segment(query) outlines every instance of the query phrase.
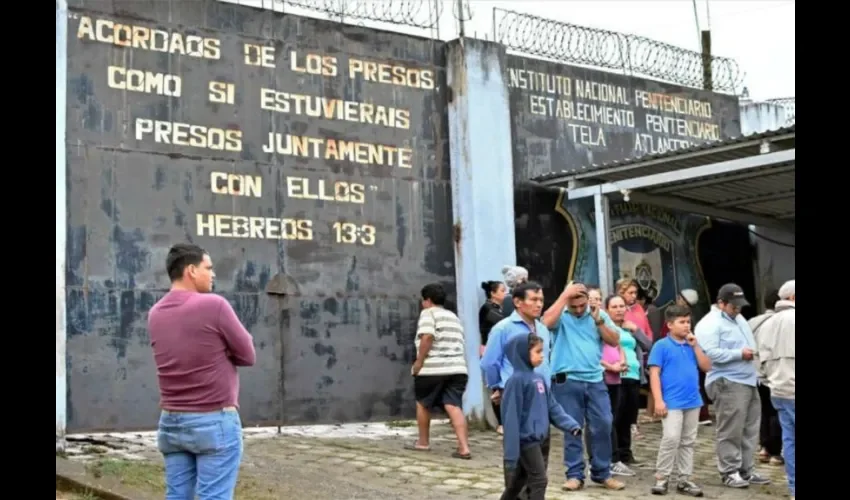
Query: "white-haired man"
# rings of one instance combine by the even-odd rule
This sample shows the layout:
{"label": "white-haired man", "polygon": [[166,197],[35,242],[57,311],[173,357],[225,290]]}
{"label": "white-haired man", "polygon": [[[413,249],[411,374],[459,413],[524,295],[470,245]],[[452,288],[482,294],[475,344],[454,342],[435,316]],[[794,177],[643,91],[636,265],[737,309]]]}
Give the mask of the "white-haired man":
{"label": "white-haired man", "polygon": [[505,296],[502,306],[502,314],[504,318],[508,317],[515,311],[512,299],[511,291],[518,285],[529,281],[529,274],[526,268],[519,266],[504,266],[502,269],[503,280],[508,289],[508,292]]}
{"label": "white-haired man", "polygon": [[795,280],[790,280],[781,286],[778,293],[780,300],[776,302],[773,315],[761,325],[757,339],[757,350],[755,354],[759,375],[766,381],[771,393],[771,400],[778,413],[782,431],[783,451],[787,476],[791,498],[795,499],[795,339]]}

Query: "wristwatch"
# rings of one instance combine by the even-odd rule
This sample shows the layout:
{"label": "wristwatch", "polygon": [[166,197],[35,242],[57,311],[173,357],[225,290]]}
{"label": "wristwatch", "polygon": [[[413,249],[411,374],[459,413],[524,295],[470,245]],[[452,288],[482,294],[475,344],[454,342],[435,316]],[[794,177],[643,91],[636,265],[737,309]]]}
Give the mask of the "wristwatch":
{"label": "wristwatch", "polygon": [[604,320],[600,318],[601,319],[595,320],[595,325],[598,326],[602,326],[600,325],[604,324]]}

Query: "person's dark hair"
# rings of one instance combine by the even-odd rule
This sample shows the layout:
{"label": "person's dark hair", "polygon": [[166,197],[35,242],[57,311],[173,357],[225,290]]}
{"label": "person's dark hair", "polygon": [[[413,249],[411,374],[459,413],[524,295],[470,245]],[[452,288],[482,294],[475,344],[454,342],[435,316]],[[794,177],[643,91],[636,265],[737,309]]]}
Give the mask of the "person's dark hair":
{"label": "person's dark hair", "polygon": [[497,281],[486,281],[481,283],[481,288],[484,290],[486,298],[489,299],[493,296],[492,295],[498,291],[502,283],[503,282]]}
{"label": "person's dark hair", "polygon": [[528,281],[518,285],[514,287],[511,293],[513,299],[517,299],[524,300],[526,297],[528,292],[532,291],[534,292],[542,290],[542,286],[538,283],[533,281]]}
{"label": "person's dark hair", "polygon": [[691,310],[689,307],[676,304],[671,304],[666,308],[665,313],[665,320],[669,322],[681,317],[687,317],[691,316]]}
{"label": "person's dark hair", "polygon": [[423,300],[430,300],[434,305],[441,306],[445,306],[447,295],[443,286],[438,283],[433,283],[424,286],[421,291],[421,296]]}
{"label": "person's dark hair", "polygon": [[197,245],[186,243],[178,243],[171,247],[166,258],[166,269],[169,277],[172,282],[180,279],[183,275],[185,269],[190,265],[199,266],[207,252]]}
{"label": "person's dark hair", "polygon": [[614,299],[619,299],[623,300],[622,296],[621,296],[617,294],[613,294],[611,295],[610,295],[605,299],[604,304],[605,309],[608,309],[610,302]]}
{"label": "person's dark hair", "polygon": [[528,344],[529,350],[530,350],[539,344],[543,344],[543,340],[541,337],[534,334],[529,334],[528,337]]}
{"label": "person's dark hair", "polygon": [[780,300],[778,289],[772,289],[764,296],[764,305],[765,309],[771,309],[771,310],[775,308],[775,304]]}

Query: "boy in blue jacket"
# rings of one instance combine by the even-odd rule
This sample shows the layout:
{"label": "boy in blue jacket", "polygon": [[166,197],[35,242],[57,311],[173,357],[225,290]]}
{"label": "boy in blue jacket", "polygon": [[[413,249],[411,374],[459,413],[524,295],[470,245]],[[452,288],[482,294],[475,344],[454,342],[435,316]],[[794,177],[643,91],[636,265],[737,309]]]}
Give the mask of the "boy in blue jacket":
{"label": "boy in blue jacket", "polygon": [[508,341],[506,351],[514,370],[506,384],[501,399],[501,412],[503,428],[504,466],[506,488],[500,500],[515,500],[523,489],[527,487],[529,500],[543,500],[548,483],[546,461],[542,447],[548,445],[550,422],[563,431],[579,437],[581,428],[575,419],[569,416],[555,400],[542,377],[532,370],[543,362],[543,339],[533,334],[515,336]]}

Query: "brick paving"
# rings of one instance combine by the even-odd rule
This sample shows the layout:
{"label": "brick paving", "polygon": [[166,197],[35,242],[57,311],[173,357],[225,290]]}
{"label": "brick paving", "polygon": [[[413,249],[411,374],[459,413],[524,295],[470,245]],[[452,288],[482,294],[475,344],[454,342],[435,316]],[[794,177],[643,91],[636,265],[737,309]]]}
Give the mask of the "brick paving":
{"label": "brick paving", "polygon": [[[501,444],[499,436],[491,431],[472,431],[470,440],[473,458],[467,461],[450,458],[455,440],[448,425],[440,424],[432,426],[432,450],[428,452],[407,451],[403,444],[413,442],[415,430],[411,423],[397,423],[378,436],[341,431],[343,426],[302,433],[285,430],[283,434],[247,429],[242,478],[262,484],[262,488],[274,497],[274,492],[309,490],[311,497],[336,499],[381,497],[396,499],[498,499],[503,487]],[[555,431],[550,459],[548,499],[649,499],[653,468],[661,427],[657,424],[641,424],[642,437],[633,444],[635,457],[646,465],[635,467],[638,477],[623,478],[627,489],[618,492],[608,491],[590,483],[580,492],[565,492],[560,489],[564,479],[561,433]],[[775,481],[770,486],[752,486],[744,491],[722,487],[715,465],[713,427],[700,427],[695,459],[694,480],[703,486],[706,498],[737,500],[749,499],[760,500],[788,498],[783,467],[758,465],[759,472]],[[114,443],[90,454],[72,450],[70,454],[79,459],[125,454],[127,458],[161,460],[156,451],[152,432],[134,439],[120,438],[115,435],[98,438]]]}
{"label": "brick paving", "polygon": [[[404,442],[413,442],[411,437],[383,439],[373,441],[358,439],[306,439],[285,437],[262,440],[252,444],[246,460],[294,461],[318,464],[354,480],[366,482],[372,481],[397,491],[439,492],[443,498],[498,499],[503,487],[501,442],[494,432],[473,432],[470,440],[474,459],[467,461],[450,458],[455,439],[447,425],[432,427],[432,451],[426,452],[404,450]],[[604,498],[648,498],[652,480],[654,459],[660,435],[661,424],[642,424],[641,429],[643,435],[633,446],[636,458],[647,465],[636,469],[638,477],[624,478],[628,488],[618,492],[607,491],[591,483],[581,492],[563,492],[560,488],[564,480],[564,468],[562,464],[562,440],[559,432],[554,433],[549,472],[550,481],[546,499],[570,499],[574,500]],[[713,447],[713,427],[701,427],[696,453],[694,480],[703,486],[706,498],[739,499],[788,498],[783,467],[759,466],[759,472],[773,479],[774,484],[767,486],[752,486],[744,491],[722,487],[716,468]]]}

